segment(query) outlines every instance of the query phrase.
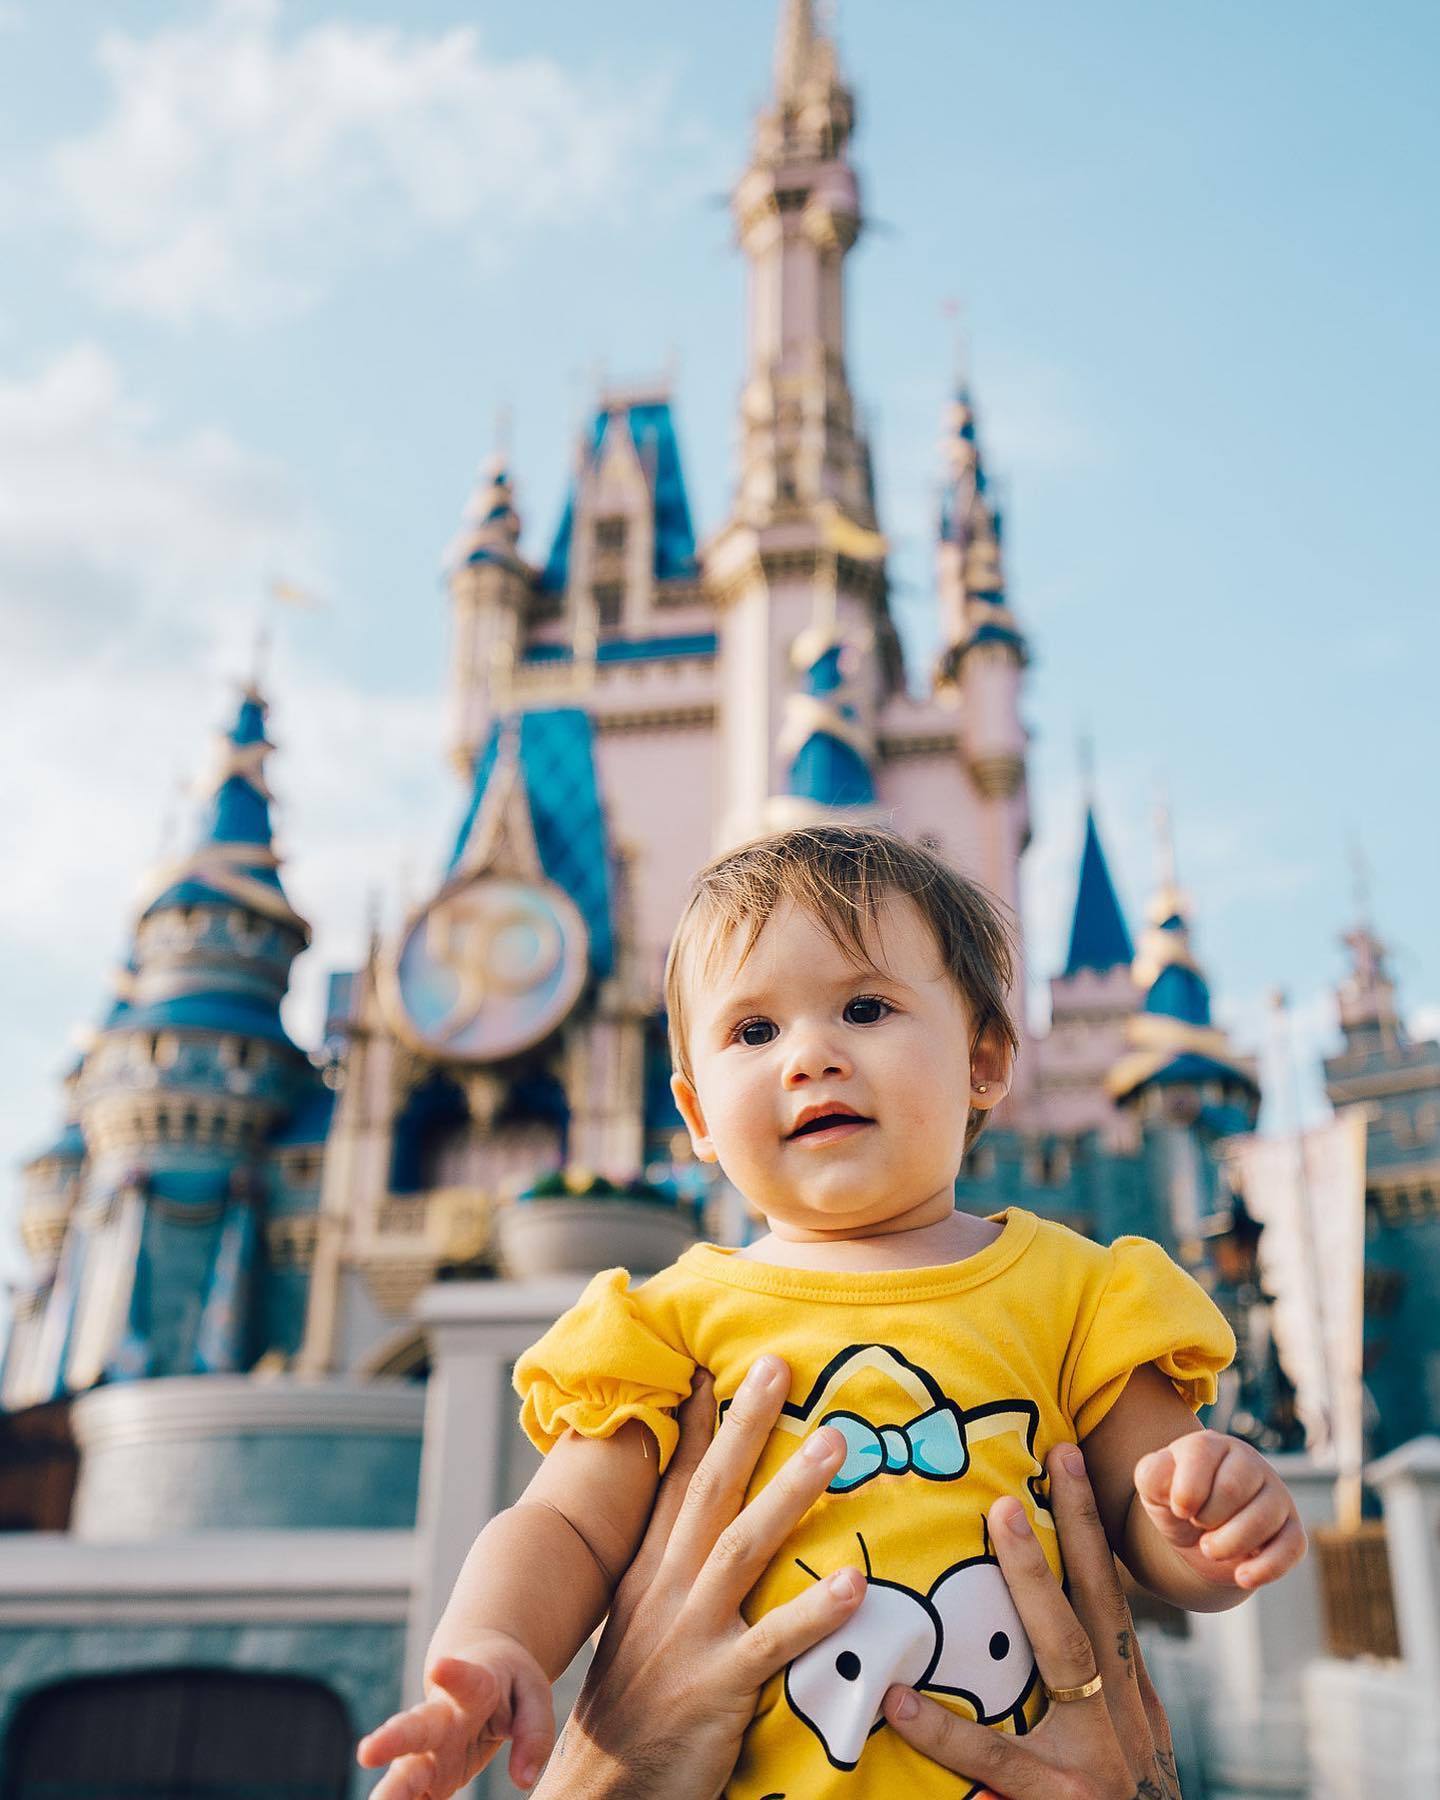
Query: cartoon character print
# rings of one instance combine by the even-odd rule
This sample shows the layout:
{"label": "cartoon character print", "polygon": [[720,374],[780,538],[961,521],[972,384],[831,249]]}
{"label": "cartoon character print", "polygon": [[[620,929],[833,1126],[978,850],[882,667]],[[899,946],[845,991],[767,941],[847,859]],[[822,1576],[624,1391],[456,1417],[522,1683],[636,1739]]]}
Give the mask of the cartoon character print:
{"label": "cartoon character print", "polygon": [[[872,1568],[866,1539],[856,1532],[868,1580],[866,1596],[848,1623],[788,1665],[782,1686],[789,1709],[816,1736],[832,1771],[854,1771],[869,1738],[884,1727],[881,1706],[886,1689],[896,1683],[965,1702],[977,1720],[1023,1734],[1028,1728],[1024,1709],[1039,1679],[1033,1653],[991,1547],[982,1509],[975,1520],[957,1514],[956,1541],[980,1539],[982,1552],[946,1566],[923,1593]],[[1035,1444],[1039,1410],[1031,1400],[1001,1400],[965,1410],[944,1394],[934,1377],[889,1345],[863,1344],[849,1346],[825,1365],[805,1400],[785,1405],[777,1429],[801,1437],[827,1424],[844,1435],[848,1453],[826,1491],[841,1498],[880,1482],[914,1477],[929,1482],[964,1483],[974,1448],[989,1439],[1018,1436],[1029,1472],[1025,1479],[1032,1523],[1054,1532]],[[837,1405],[842,1389],[866,1372],[886,1377],[915,1405],[914,1416],[897,1424],[874,1424],[852,1409]],[[823,1574],[796,1559],[803,1571],[817,1581]]]}
{"label": "cartoon character print", "polygon": [[885,1692],[894,1683],[966,1700],[981,1724],[1007,1723],[1019,1735],[1027,1729],[1023,1707],[1038,1678],[1033,1653],[995,1557],[987,1552],[947,1569],[923,1596],[901,1584],[875,1577],[863,1538],[859,1541],[867,1573],[867,1594],[846,1625],[787,1666],[784,1691],[792,1711],[816,1733],[833,1768],[854,1770],[869,1736],[884,1723],[879,1713]]}

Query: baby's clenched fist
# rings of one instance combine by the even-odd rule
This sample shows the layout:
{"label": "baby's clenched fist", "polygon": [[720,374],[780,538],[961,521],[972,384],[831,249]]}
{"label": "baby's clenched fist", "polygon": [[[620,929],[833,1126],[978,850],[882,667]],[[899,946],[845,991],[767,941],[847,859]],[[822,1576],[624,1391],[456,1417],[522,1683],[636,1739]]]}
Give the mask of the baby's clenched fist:
{"label": "baby's clenched fist", "polygon": [[426,1699],[387,1720],[358,1745],[357,1760],[366,1769],[392,1764],[370,1800],[448,1800],[489,1762],[504,1739],[513,1740],[508,1773],[520,1787],[532,1786],[552,1748],[554,1730],[550,1683],[535,1658],[518,1642],[500,1633],[486,1632],[469,1648],[466,1657],[439,1657],[425,1673]]}
{"label": "baby's clenched fist", "polygon": [[1135,1469],[1135,1493],[1154,1526],[1193,1569],[1219,1585],[1251,1589],[1273,1582],[1301,1560],[1306,1548],[1306,1536],[1291,1496],[1265,1457],[1244,1441],[1207,1430],[1186,1435],[1140,1460]]}

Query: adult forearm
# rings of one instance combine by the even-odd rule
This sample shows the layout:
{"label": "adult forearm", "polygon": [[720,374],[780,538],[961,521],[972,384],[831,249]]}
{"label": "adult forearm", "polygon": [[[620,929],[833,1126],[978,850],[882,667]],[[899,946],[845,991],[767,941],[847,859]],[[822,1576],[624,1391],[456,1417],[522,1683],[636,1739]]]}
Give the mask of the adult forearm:
{"label": "adult forearm", "polygon": [[493,1517],[473,1543],[429,1647],[428,1662],[442,1655],[466,1658],[468,1648],[489,1631],[511,1637],[528,1649],[553,1681],[562,1672],[609,1609],[611,1581],[583,1537],[559,1510],[541,1503],[523,1502]]}
{"label": "adult forearm", "polygon": [[1232,1609],[1247,1597],[1247,1591],[1195,1568],[1185,1554],[1161,1535],[1136,1495],[1132,1497],[1126,1514],[1123,1535],[1122,1559],[1135,1581],[1158,1597],[1190,1612],[1215,1612]]}
{"label": "adult forearm", "polygon": [[649,1717],[628,1719],[614,1744],[603,1745],[588,1733],[583,1703],[565,1725],[541,1782],[533,1791],[531,1800],[717,1800],[733,1767],[738,1747],[731,1733],[697,1730],[689,1723],[681,1736],[664,1730],[664,1721]]}

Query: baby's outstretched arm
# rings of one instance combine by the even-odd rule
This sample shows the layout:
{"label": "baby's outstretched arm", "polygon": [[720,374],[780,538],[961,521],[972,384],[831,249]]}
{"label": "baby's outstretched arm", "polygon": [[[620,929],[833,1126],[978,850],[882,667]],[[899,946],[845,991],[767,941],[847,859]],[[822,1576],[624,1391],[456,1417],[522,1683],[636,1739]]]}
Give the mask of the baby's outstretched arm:
{"label": "baby's outstretched arm", "polygon": [[652,1505],[658,1476],[658,1449],[646,1428],[632,1421],[608,1439],[586,1439],[571,1433],[552,1450],[518,1502],[488,1522],[472,1546],[427,1651],[424,1701],[386,1721],[362,1741],[357,1754],[363,1767],[392,1766],[371,1800],[443,1800],[475,1776],[507,1738],[513,1739],[509,1774],[520,1786],[531,1786],[550,1751],[554,1729],[549,1687],[605,1615],[616,1583],[633,1557]]}
{"label": "baby's outstretched arm", "polygon": [[1119,1400],[1083,1442],[1084,1454],[1111,1544],[1138,1582],[1163,1598],[1190,1611],[1218,1611],[1234,1606],[1255,1588],[1277,1579],[1302,1558],[1307,1542],[1292,1498],[1267,1460],[1244,1441],[1202,1428],[1167,1377],[1150,1365],[1135,1370]]}

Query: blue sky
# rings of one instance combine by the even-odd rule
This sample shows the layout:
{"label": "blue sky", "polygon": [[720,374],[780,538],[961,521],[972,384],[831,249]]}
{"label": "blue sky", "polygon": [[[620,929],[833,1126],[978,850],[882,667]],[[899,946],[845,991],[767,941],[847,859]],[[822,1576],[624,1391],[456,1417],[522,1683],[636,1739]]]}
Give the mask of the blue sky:
{"label": "blue sky", "polygon": [[[0,1156],[8,1165],[47,1136],[69,1032],[97,1015],[134,898],[245,663],[266,578],[279,570],[327,595],[326,611],[285,617],[271,660],[275,783],[291,893],[319,930],[297,983],[295,1029],[312,1033],[322,969],[354,956],[371,888],[390,917],[435,869],[460,800],[439,750],[446,614],[436,568],[502,406],[509,407],[527,550],[540,554],[558,512],[576,421],[600,379],[651,375],[675,359],[680,432],[696,515],[711,530],[728,502],[742,338],[743,276],[722,203],[767,81],[776,2],[464,5],[459,0],[8,4],[0,4],[0,733],[7,774],[0,901]],[[1440,13],[1430,6],[1043,4],[846,0],[838,31],[861,111],[855,154],[874,227],[851,259],[851,381],[872,419],[901,626],[920,669],[929,645],[936,440],[954,351],[944,300],[962,300],[986,451],[1009,496],[1011,596],[1036,649],[1028,700],[1036,838],[1027,879],[1028,952],[1037,985],[1061,957],[1081,824],[1076,735],[1096,739],[1101,823],[1133,921],[1152,884],[1154,797],[1168,793],[1202,961],[1243,1042],[1263,1051],[1270,989],[1290,992],[1303,1061],[1330,1040],[1339,933],[1353,912],[1347,845],[1364,843],[1377,917],[1416,1025],[1440,1026],[1439,852],[1433,823],[1440,629],[1429,529],[1440,399],[1433,174],[1440,161]]]}

